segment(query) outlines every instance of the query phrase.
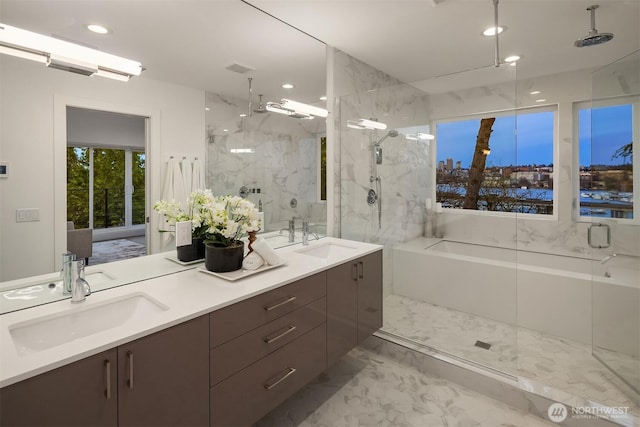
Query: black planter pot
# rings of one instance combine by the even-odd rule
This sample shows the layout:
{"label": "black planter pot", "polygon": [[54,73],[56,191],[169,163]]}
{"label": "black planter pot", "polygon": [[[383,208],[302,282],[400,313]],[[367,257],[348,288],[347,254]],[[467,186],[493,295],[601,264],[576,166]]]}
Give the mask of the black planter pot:
{"label": "black planter pot", "polygon": [[218,243],[207,243],[205,246],[205,266],[209,271],[218,272],[228,272],[237,270],[242,268],[242,265],[244,253],[244,242],[240,241],[236,241],[230,246],[223,246]]}
{"label": "black planter pot", "polygon": [[192,245],[179,246],[176,248],[177,252],[177,257],[179,261],[185,262],[189,262],[205,258],[205,249],[204,240],[203,236],[198,238],[192,238]]}

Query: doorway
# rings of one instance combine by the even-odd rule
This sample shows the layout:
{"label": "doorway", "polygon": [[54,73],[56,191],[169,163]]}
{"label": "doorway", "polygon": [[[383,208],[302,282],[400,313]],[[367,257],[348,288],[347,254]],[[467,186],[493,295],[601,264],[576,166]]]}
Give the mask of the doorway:
{"label": "doorway", "polygon": [[145,189],[146,169],[146,117],[126,114],[66,106],[67,126],[66,170],[67,222],[68,228],[91,230],[90,265],[146,255],[146,193]]}

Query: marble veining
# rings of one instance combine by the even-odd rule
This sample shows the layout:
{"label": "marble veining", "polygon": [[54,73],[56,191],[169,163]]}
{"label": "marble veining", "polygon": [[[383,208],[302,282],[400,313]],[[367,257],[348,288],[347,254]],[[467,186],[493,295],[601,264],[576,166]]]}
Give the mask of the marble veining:
{"label": "marble veining", "polygon": [[[206,104],[209,109],[207,113],[207,159],[206,184],[217,194],[238,194],[241,186],[261,189],[260,193],[251,193],[247,198],[257,205],[261,202],[265,213],[265,230],[273,230],[286,227],[286,221],[294,216],[311,218],[315,221],[326,222],[326,214],[321,218],[314,218],[313,213],[323,210],[315,208],[318,203],[318,134],[325,132],[324,120],[297,120],[275,113],[254,114],[240,119],[240,113],[247,113],[247,102],[207,92]],[[291,198],[297,198],[297,207],[290,207]],[[232,152],[242,148],[247,152]]]}
{"label": "marble veining", "polygon": [[445,426],[485,426],[490,427],[505,426],[534,427],[549,426],[554,424],[510,407],[503,403],[444,379],[422,373],[414,367],[368,349],[358,347],[342,358],[339,362],[258,422],[255,427],[324,426],[331,427],[354,426],[432,427]]}
{"label": "marble veining", "polygon": [[[608,406],[627,406],[632,415],[640,418],[640,407],[617,387],[617,379],[599,362],[591,355],[591,346],[524,328],[510,325],[466,313],[395,295],[388,295],[384,301],[384,331],[407,338],[417,343],[474,363],[486,366],[537,384],[537,389],[549,392],[553,399],[568,399],[575,398]],[[609,352],[606,356],[608,363],[626,366],[635,366],[621,359],[621,355]],[[492,344],[491,350],[484,350],[473,345],[477,339]]]}

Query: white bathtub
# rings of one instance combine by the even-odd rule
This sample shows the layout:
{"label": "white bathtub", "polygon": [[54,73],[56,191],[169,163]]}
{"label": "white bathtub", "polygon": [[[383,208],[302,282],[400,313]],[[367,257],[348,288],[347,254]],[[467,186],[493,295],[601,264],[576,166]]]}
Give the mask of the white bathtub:
{"label": "white bathtub", "polygon": [[395,247],[393,251],[393,293],[438,305],[589,344],[595,339],[598,345],[629,354],[638,354],[640,337],[640,310],[639,275],[640,265],[637,258],[617,257],[604,264],[584,258],[554,255],[449,241],[442,241],[429,245],[424,238]]}

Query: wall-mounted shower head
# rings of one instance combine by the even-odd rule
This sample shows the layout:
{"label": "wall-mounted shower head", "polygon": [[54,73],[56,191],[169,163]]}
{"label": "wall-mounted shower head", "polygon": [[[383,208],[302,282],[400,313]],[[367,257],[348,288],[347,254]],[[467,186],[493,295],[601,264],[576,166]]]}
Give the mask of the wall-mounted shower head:
{"label": "wall-mounted shower head", "polygon": [[610,41],[615,36],[611,33],[600,33],[596,30],[595,25],[595,11],[600,5],[592,5],[586,9],[591,12],[591,28],[587,36],[578,40],[573,44],[577,47],[585,47],[597,45]]}
{"label": "wall-mounted shower head", "polygon": [[386,135],[381,138],[380,140],[375,143],[376,146],[380,146],[385,139],[389,137],[397,137],[399,134],[397,130],[393,129],[391,130],[389,130]]}

